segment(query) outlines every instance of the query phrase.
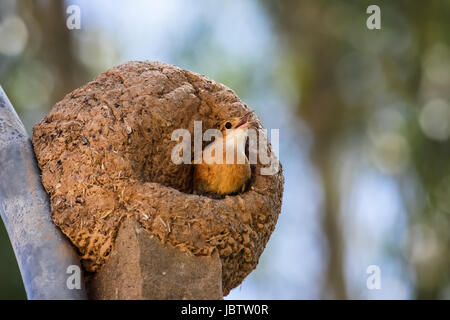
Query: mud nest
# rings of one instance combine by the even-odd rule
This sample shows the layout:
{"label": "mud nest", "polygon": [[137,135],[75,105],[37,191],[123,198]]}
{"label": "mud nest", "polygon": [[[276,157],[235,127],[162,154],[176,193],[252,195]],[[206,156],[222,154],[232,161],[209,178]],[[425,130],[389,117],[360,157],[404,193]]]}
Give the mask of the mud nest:
{"label": "mud nest", "polygon": [[51,200],[53,221],[78,249],[86,271],[95,272],[103,265],[111,251],[119,225],[126,216],[134,216],[147,231],[165,243],[195,255],[209,255],[217,249],[222,260],[223,290],[225,295],[240,283],[256,267],[259,258],[275,226],[280,211],[283,188],[282,167],[275,175],[260,175],[261,164],[254,165],[250,187],[243,193],[218,199],[192,194],[192,165],[175,165],[171,160],[171,150],[178,142],[170,140],[174,129],[187,128],[193,135],[193,124],[195,120],[203,121],[203,130],[216,127],[219,122],[232,117],[241,116],[250,110],[230,89],[203,76],[160,62],[129,62],[102,73],[96,79],[66,95],[64,99],[56,104],[43,120],[34,127],[33,145],[42,174],[43,184]]}

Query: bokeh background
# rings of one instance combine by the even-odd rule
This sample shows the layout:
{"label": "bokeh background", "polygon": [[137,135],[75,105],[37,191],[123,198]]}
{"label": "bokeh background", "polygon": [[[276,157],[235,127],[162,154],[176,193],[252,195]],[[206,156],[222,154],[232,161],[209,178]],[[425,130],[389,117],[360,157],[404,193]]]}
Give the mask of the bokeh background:
{"label": "bokeh background", "polygon": [[[173,0],[167,1],[97,1],[1,0],[0,5],[0,81],[28,130],[63,96],[112,66],[131,60],[160,60],[205,75],[227,85],[252,107],[268,129],[280,128],[280,154],[286,182],[283,206],[279,221],[256,270],[226,298],[245,299],[450,299],[450,36],[450,1],[397,1],[315,0],[261,1],[252,0],[216,1]],[[3,225],[0,230],[0,298],[24,299],[25,295],[15,259]],[[68,30],[66,7],[73,3],[81,8],[81,30]],[[381,30],[367,30],[367,6],[377,4],[381,9]],[[381,290],[369,290],[366,285],[368,265],[378,265],[381,271]]]}

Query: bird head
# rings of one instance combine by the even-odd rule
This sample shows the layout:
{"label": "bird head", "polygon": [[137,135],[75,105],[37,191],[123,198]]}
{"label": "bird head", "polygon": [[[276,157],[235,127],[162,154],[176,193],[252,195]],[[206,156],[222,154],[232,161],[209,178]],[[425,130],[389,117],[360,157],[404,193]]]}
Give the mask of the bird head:
{"label": "bird head", "polygon": [[254,123],[248,120],[254,111],[250,111],[241,117],[237,117],[229,119],[221,123],[219,127],[223,137],[226,144],[226,148],[237,148],[238,152],[242,152],[245,153],[245,145],[248,133],[248,127]]}
{"label": "bird head", "polygon": [[249,119],[250,117],[253,113],[253,111],[250,111],[243,116],[241,117],[235,117],[222,122],[219,126],[219,129],[222,133],[225,136],[228,130],[244,130],[248,128],[252,123]]}

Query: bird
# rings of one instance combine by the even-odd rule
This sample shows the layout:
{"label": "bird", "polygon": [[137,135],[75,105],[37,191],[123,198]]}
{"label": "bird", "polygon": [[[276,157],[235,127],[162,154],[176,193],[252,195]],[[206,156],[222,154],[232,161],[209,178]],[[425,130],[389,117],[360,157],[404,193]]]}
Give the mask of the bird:
{"label": "bird", "polygon": [[[249,121],[250,116],[253,112],[252,110],[241,117],[235,117],[224,121],[219,125],[219,129],[222,133],[222,137],[218,137],[210,144],[204,148],[201,163],[194,164],[193,186],[195,194],[211,194],[223,196],[240,192],[244,192],[251,177],[251,167],[245,152],[245,145],[247,138],[248,128],[253,123]],[[216,157],[215,152],[219,146],[216,144],[222,144],[223,158],[222,164],[213,161],[221,156]],[[233,156],[232,163],[226,159],[226,154],[232,152]]]}

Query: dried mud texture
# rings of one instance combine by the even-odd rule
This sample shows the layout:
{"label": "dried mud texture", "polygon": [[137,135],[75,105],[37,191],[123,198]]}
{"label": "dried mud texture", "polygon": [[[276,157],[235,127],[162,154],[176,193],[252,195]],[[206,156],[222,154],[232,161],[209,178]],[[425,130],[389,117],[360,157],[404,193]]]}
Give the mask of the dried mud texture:
{"label": "dried mud texture", "polygon": [[145,232],[140,223],[136,221],[134,217],[125,218],[121,224],[109,258],[97,273],[91,274],[87,284],[90,300],[179,300],[207,300],[223,298],[222,285],[222,275],[220,258],[216,250],[212,256],[199,256],[189,255],[169,245],[161,244],[156,237]]}
{"label": "dried mud texture", "polygon": [[236,286],[256,267],[259,258],[275,226],[281,207],[283,180],[281,169],[274,175],[260,175],[261,164],[255,165],[250,186],[244,193],[219,199],[192,194],[192,165],[175,165],[171,160],[171,151],[178,141],[171,141],[171,134],[177,128],[187,128],[193,134],[194,120],[203,120],[203,130],[215,127],[221,121],[236,116],[241,116],[250,110],[230,89],[203,76],[161,62],[129,62],[102,73],[96,79],[66,95],[64,99],[56,104],[45,118],[34,127],[33,145],[42,173],[43,184],[51,200],[53,220],[78,249],[85,269],[92,272],[98,270],[109,257],[121,219],[133,215],[149,233],[183,251],[196,255],[210,255],[217,249],[222,262],[223,291],[225,295]]}

